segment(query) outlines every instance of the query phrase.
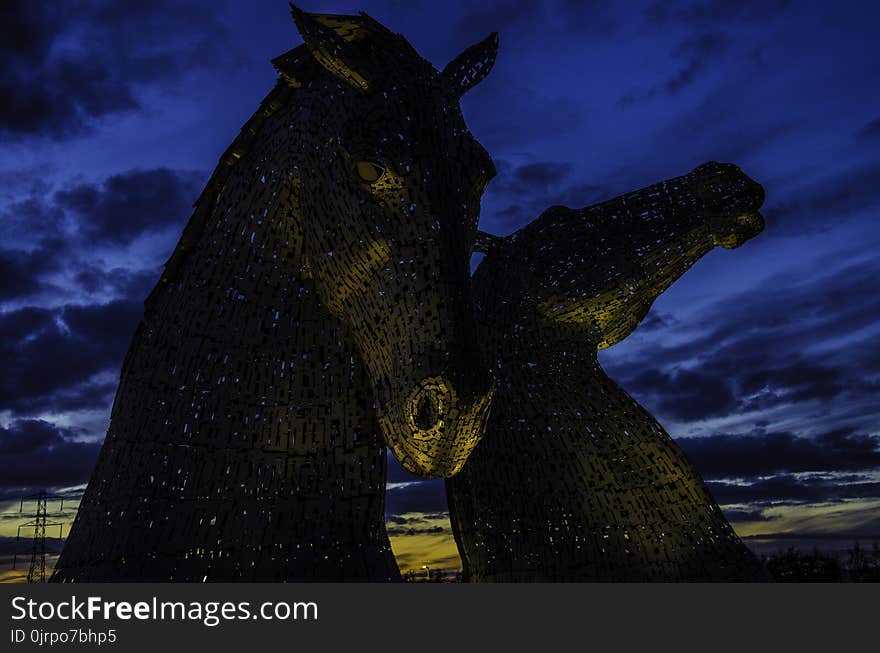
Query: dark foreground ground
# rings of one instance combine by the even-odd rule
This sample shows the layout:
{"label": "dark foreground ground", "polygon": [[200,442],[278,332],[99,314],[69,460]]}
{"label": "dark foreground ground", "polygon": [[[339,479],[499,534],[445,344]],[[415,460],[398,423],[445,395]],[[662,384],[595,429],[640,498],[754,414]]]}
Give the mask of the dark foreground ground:
{"label": "dark foreground ground", "polygon": [[[869,549],[856,542],[845,552],[824,552],[814,549],[810,552],[804,552],[793,546],[769,555],[760,556],[763,563],[775,581],[780,582],[880,582],[880,543],[874,542]],[[404,572],[404,580],[408,582],[461,582],[461,575],[459,570],[423,569]]]}
{"label": "dark foreground ground", "polygon": [[[856,542],[848,550],[831,552],[821,551],[817,548],[807,552],[792,546],[759,556],[772,577],[778,582],[880,582],[880,543],[874,541],[868,548]],[[0,555],[0,582],[25,582],[30,563],[30,554],[24,550],[18,557],[16,568],[12,568],[12,555]],[[461,572],[457,570],[423,568],[418,570],[409,570],[402,573],[406,582],[461,582]],[[47,538],[47,575],[50,574],[61,545],[60,540]]]}

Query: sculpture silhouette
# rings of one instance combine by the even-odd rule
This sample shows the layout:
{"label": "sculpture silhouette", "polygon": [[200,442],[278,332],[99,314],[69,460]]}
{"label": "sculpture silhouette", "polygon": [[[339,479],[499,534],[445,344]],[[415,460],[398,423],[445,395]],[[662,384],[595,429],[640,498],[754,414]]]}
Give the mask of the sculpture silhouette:
{"label": "sculpture silhouette", "polygon": [[[485,237],[477,247],[491,250],[475,278],[481,322],[475,326],[467,261],[475,241],[480,197],[495,168],[465,127],[457,99],[490,71],[498,47],[495,35],[467,50],[438,74],[407,42],[366,16],[309,15],[293,9],[305,44],[274,60],[282,78],[227,151],[210,179],[147,307],[124,363],[107,439],[52,580],[399,580],[384,525],[385,443],[409,471],[425,476],[451,476],[461,469],[484,430],[493,390],[479,350],[488,350],[503,384],[503,400],[491,422],[491,437],[449,489],[456,536],[472,579],[732,577],[747,573],[752,562],[689,466],[659,426],[600,371],[594,352],[628,334],[656,296],[712,244],[734,245],[760,228],[758,186],[730,170],[715,175],[710,168],[581,212],[555,207],[517,235],[504,239]],[[590,406],[573,409],[577,389],[594,392]],[[646,553],[652,537],[659,539],[658,553]],[[588,470],[572,456],[590,454]],[[630,430],[608,423],[616,415]]]}
{"label": "sculpture silhouette", "polygon": [[506,239],[484,236],[477,247],[487,254],[474,275],[474,299],[478,312],[478,336],[495,368],[497,390],[486,434],[459,474],[446,481],[450,515],[466,578],[476,581],[597,580],[753,580],[765,577],[760,565],[735,534],[694,469],[660,424],[601,370],[596,351],[624,339],[646,314],[655,299],[716,244],[732,249],[762,230],[763,189],[732,165],[706,164],[685,175],[578,211],[556,206]]}
{"label": "sculpture silhouette", "polygon": [[151,294],[124,363],[104,446],[53,577],[55,581],[161,580],[393,580],[399,578],[384,526],[385,442],[408,470],[424,476],[445,476],[457,472],[480,437],[491,398],[490,380],[479,360],[470,296],[469,255],[476,235],[480,198],[494,170],[491,160],[467,130],[458,105],[460,96],[489,73],[498,47],[495,34],[464,52],[439,73],[404,40],[367,16],[312,15],[292,10],[305,44],[274,60],[282,77],[230,146],[208,183],[156,289]]}

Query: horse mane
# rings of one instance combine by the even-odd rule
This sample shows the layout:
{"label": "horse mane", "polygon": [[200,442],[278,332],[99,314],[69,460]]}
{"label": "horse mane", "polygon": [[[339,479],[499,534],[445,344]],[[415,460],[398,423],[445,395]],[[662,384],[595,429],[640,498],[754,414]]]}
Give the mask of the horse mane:
{"label": "horse mane", "polygon": [[[289,104],[298,90],[308,86],[310,82],[328,73],[319,65],[306,45],[302,44],[271,60],[279,75],[275,85],[252,116],[245,122],[237,136],[224,152],[204,188],[193,205],[194,209],[170,257],[166,260],[159,280],[144,302],[145,310],[149,311],[158,292],[170,283],[179,280],[185,260],[203,236],[208,219],[234,167],[251,149],[268,118]],[[312,14],[313,18],[334,31],[346,41],[355,42],[386,37],[390,33],[382,26],[364,13],[358,15]]]}

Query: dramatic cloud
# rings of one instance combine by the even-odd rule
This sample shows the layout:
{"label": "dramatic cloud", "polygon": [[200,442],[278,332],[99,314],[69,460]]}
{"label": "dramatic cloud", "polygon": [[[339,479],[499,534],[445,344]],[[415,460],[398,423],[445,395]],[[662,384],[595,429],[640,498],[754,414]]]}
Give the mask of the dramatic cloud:
{"label": "dramatic cloud", "polygon": [[170,225],[182,226],[190,215],[192,205],[197,196],[200,176],[194,173],[175,172],[164,168],[144,171],[134,170],[111,176],[100,185],[82,184],[55,193],[54,201],[57,206],[71,213],[76,219],[86,237],[102,243],[124,244],[147,231],[157,230]]}
{"label": "dramatic cloud", "polygon": [[671,77],[643,91],[632,92],[621,97],[618,104],[625,107],[654,98],[659,94],[674,95],[691,84],[718,59],[728,51],[729,39],[725,33],[714,31],[691,36],[680,42],[673,50],[671,56],[684,61],[684,65]]}
{"label": "dramatic cloud", "polygon": [[[876,396],[880,374],[880,357],[870,343],[879,326],[880,298],[874,290],[880,267],[875,258],[837,262],[835,268],[804,271],[807,277],[786,275],[767,281],[759,291],[726,298],[721,304],[708,304],[694,323],[675,323],[666,328],[654,328],[645,345],[602,354],[609,373],[662,420],[685,422],[812,403],[834,406],[843,421],[852,402],[870,403]],[[669,345],[672,333],[679,335]]]}
{"label": "dramatic cloud", "polygon": [[725,378],[686,370],[674,370],[668,374],[655,369],[648,369],[627,382],[627,387],[641,396],[650,396],[654,398],[653,402],[663,414],[679,420],[696,420],[729,413],[737,404],[732,388]]}
{"label": "dramatic cloud", "polygon": [[739,405],[743,411],[759,410],[781,403],[795,403],[816,400],[827,401],[836,397],[845,390],[840,371],[832,368],[813,364],[800,360],[794,360],[786,367],[772,367],[745,374],[740,380],[739,391],[742,398]]}
{"label": "dramatic cloud", "polygon": [[19,250],[0,250],[0,301],[24,295],[28,295],[38,291],[43,287],[40,276],[55,265],[55,260],[47,260],[45,253],[39,250],[31,252]]}
{"label": "dramatic cloud", "polygon": [[[0,75],[0,94],[4,99],[0,109],[0,132],[12,137],[35,136],[65,137],[82,132],[97,118],[140,108],[138,84],[173,79],[194,68],[233,63],[227,30],[213,15],[191,4],[165,1],[138,4],[97,1],[47,4],[22,0],[9,0],[0,7],[0,56],[4,60]],[[182,24],[187,25],[187,32],[176,29]]]}
{"label": "dramatic cloud", "polygon": [[[386,520],[402,527],[417,528],[422,520],[444,516],[447,510],[444,479],[425,480],[405,470],[393,456],[388,452],[388,478],[389,488],[386,494]],[[418,518],[418,523],[400,516],[409,513],[429,513]]]}
{"label": "dramatic cloud", "polygon": [[0,91],[4,99],[0,113],[0,129],[8,134],[52,135],[61,136],[83,129],[87,118],[138,107],[126,80],[113,80],[106,63],[72,55],[52,56],[53,47],[69,15],[65,5],[50,6],[23,0],[4,2],[0,15],[0,52],[4,62],[0,82]]}
{"label": "dramatic cloud", "polygon": [[774,517],[766,515],[762,510],[729,509],[724,511],[725,517],[732,523],[752,521],[772,521]]}
{"label": "dramatic cloud", "polygon": [[80,484],[88,480],[100,449],[100,443],[76,442],[77,433],[71,429],[63,429],[41,420],[16,420],[7,428],[0,428],[0,498],[16,497],[35,490]]}
{"label": "dramatic cloud", "polygon": [[[0,220],[7,230],[7,235],[13,237],[24,245],[39,246],[44,243],[57,243],[59,234],[65,228],[65,215],[62,209],[47,202],[46,197],[51,194],[51,188],[46,184],[42,183],[31,186],[26,197],[12,201],[0,209]],[[14,188],[20,193],[21,186]]]}
{"label": "dramatic cloud", "polygon": [[0,408],[30,413],[59,407],[56,403],[71,404],[71,395],[78,398],[83,407],[98,405],[106,398],[109,388],[106,384],[93,381],[92,377],[101,372],[118,371],[133,332],[143,313],[141,301],[118,300],[104,305],[79,306],[70,305],[55,309],[27,308],[0,314],[0,357],[4,362],[4,372],[0,379]]}
{"label": "dramatic cloud", "polygon": [[559,184],[571,171],[573,167],[570,163],[544,162],[537,162],[518,167],[514,171],[512,176],[511,189],[520,193],[528,191],[533,192],[540,190],[546,191],[549,187]]}
{"label": "dramatic cloud", "polygon": [[651,331],[651,330],[668,328],[674,325],[675,319],[672,315],[655,310],[652,310],[643,320],[638,327],[641,332]]}
{"label": "dramatic cloud", "polygon": [[841,479],[820,477],[812,478],[800,478],[790,475],[780,475],[744,484],[715,481],[706,482],[717,503],[725,504],[815,503],[880,497],[880,482],[866,479],[859,482],[842,483]]}
{"label": "dramatic cloud", "polygon": [[852,217],[862,211],[880,206],[880,160],[873,160],[852,167],[843,172],[836,172],[790,191],[788,200],[774,203],[766,213],[768,232],[774,235],[785,235],[802,234],[806,231],[829,231],[838,226],[841,219]]}
{"label": "dramatic cloud", "polygon": [[489,187],[487,198],[489,203],[503,206],[488,217],[485,223],[491,223],[491,232],[506,235],[527,224],[552,205],[561,205],[573,208],[581,208],[609,198],[611,194],[607,188],[596,184],[569,180],[576,166],[568,162],[539,161],[514,167],[504,160],[499,160],[495,162],[499,174]]}
{"label": "dramatic cloud", "polygon": [[864,471],[880,467],[880,437],[855,433],[850,430],[840,429],[810,438],[796,436],[790,433],[768,433],[757,435],[717,435],[694,438],[682,438],[677,441],[690,460],[705,478],[713,479],[724,478],[766,476],[787,472],[827,472]]}
{"label": "dramatic cloud", "polygon": [[[97,294],[105,298],[143,299],[158,277],[159,259],[168,255],[179,231],[191,214],[193,201],[197,198],[203,174],[159,168],[147,170],[131,170],[113,175],[98,183],[82,183],[65,186],[56,191],[43,187],[36,189],[33,195],[13,202],[0,209],[0,219],[9,230],[11,237],[6,248],[0,248],[0,302],[16,301],[18,306],[41,293],[69,297],[72,285],[85,294]],[[103,247],[110,251],[128,246],[139,237],[168,230],[168,248],[148,268],[142,268],[151,261],[142,256],[132,260],[133,268],[106,264],[97,248]]]}
{"label": "dramatic cloud", "polygon": [[82,262],[72,274],[72,279],[80,289],[91,294],[100,291],[109,291],[112,295],[125,298],[129,298],[135,301],[145,298],[155,285],[160,274],[160,267],[139,271],[133,271],[127,268],[116,268],[104,269],[90,265],[86,262]]}
{"label": "dramatic cloud", "polygon": [[[554,203],[580,208],[681,172],[707,159],[733,160],[768,187],[763,255],[736,252],[728,274],[706,260],[684,281],[710,279],[711,289],[677,298],[673,287],[630,339],[601,355],[608,371],[677,435],[708,435],[680,441],[721,499],[739,504],[841,500],[875,493],[877,393],[880,389],[880,303],[876,237],[868,236],[879,206],[880,164],[869,149],[880,137],[880,119],[869,112],[877,103],[875,8],[815,7],[777,0],[758,3],[723,0],[643,3],[641,10],[605,0],[391,5],[366,0],[362,8],[407,35],[418,49],[453,54],[494,30],[502,33],[498,63],[490,78],[462,99],[470,127],[498,160],[498,176],[485,196],[481,228],[504,234],[524,225]],[[36,450],[8,455],[77,459],[82,432],[49,424],[83,424],[82,413],[108,411],[124,353],[160,266],[188,215],[205,176],[178,171],[212,163],[271,84],[270,57],[299,42],[284,5],[262,11],[200,0],[129,3],[98,0],[50,4],[12,0],[0,5],[0,139],[11,145],[0,152],[0,308],[0,404],[8,447],[32,436]],[[396,536],[425,535],[437,525],[401,514],[446,509],[443,482],[415,478],[391,464],[388,509]],[[727,512],[735,522],[772,519],[753,504]],[[239,51],[260,60],[248,74],[235,76]],[[61,470],[58,476],[78,483],[85,475]],[[621,112],[616,99],[630,94],[631,108]],[[230,102],[205,101],[228,95]]]}
{"label": "dramatic cloud", "polygon": [[401,536],[426,535],[434,535],[446,533],[449,530],[440,525],[430,526],[426,526],[419,527],[413,526],[407,527],[393,526],[387,527],[387,532],[390,537]]}
{"label": "dramatic cloud", "polygon": [[443,479],[435,479],[433,480],[422,480],[405,486],[389,488],[386,497],[386,515],[392,516],[416,512],[425,512],[434,513],[445,512],[447,508],[445,489],[445,483]]}
{"label": "dramatic cloud", "polygon": [[[15,201],[0,211],[4,224],[16,230],[18,248],[0,249],[0,301],[17,301],[0,315],[0,357],[5,367],[0,379],[0,407],[11,419],[0,433],[0,496],[18,496],[40,488],[81,484],[88,480],[100,443],[82,441],[85,434],[94,439],[103,420],[72,417],[89,410],[99,415],[109,410],[124,355],[143,310],[142,302],[157,278],[158,268],[139,269],[147,261],[135,260],[136,269],[109,265],[96,253],[96,246],[115,248],[130,246],[138,237],[186,222],[198,189],[198,175],[162,169],[130,171],[113,175],[101,183],[71,185],[53,193],[45,187],[35,188],[33,196]],[[52,297],[68,301],[40,305],[40,297]],[[109,298],[98,304],[81,300],[91,295]],[[77,430],[56,425],[71,422],[81,426]],[[38,305],[19,305],[29,298]]]}

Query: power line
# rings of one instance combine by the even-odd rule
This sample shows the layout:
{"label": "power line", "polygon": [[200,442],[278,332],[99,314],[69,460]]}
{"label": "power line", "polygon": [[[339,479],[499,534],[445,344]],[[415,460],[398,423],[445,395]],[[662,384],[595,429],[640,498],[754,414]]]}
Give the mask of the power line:
{"label": "power line", "polygon": [[[20,513],[22,513],[25,501],[36,500],[36,512],[33,519],[18,526],[17,541],[21,538],[21,529],[33,528],[33,538],[30,563],[27,579],[27,583],[44,583],[46,579],[46,528],[59,526],[59,539],[61,539],[63,531],[63,521],[48,521],[48,501],[60,500],[60,505],[57,512],[53,512],[53,516],[59,517],[63,515],[65,496],[49,494],[43,489],[36,494],[22,497],[20,504]],[[13,569],[16,568],[18,554],[16,553],[13,560]]]}

